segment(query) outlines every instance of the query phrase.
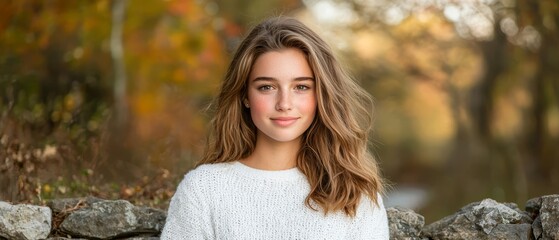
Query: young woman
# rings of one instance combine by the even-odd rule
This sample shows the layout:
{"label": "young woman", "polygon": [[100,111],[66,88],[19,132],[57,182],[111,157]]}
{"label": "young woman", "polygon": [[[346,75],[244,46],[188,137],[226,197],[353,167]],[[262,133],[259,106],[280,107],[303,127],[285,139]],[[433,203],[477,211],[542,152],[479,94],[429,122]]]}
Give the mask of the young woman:
{"label": "young woman", "polygon": [[383,185],[375,160],[368,150],[368,138],[372,122],[372,101],[369,95],[357,85],[339,65],[326,43],[315,33],[300,22],[291,18],[280,17],[267,20],[254,27],[238,48],[229,67],[214,105],[216,114],[211,123],[212,128],[205,154],[195,169],[186,174],[170,203],[167,220],[161,239],[389,239],[387,219],[381,196]]}

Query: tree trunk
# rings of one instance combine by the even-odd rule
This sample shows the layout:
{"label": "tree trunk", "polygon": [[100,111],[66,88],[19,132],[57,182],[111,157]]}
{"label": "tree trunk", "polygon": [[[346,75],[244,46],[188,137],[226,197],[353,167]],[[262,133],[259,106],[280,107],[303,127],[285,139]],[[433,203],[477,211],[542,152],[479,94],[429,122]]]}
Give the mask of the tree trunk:
{"label": "tree trunk", "polygon": [[124,53],[122,43],[122,32],[126,6],[127,4],[127,0],[114,0],[112,7],[112,25],[110,41],[110,47],[113,63],[115,81],[114,88],[114,99],[116,119],[118,127],[122,127],[127,121],[128,115],[128,111],[126,98],[127,86],[126,72],[124,58]]}

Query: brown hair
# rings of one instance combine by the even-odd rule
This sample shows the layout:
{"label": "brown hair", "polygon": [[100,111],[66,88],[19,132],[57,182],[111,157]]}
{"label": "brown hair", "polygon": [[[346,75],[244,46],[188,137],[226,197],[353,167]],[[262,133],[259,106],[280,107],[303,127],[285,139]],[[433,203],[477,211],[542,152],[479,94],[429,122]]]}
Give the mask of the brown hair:
{"label": "brown hair", "polygon": [[255,148],[257,130],[250,116],[250,110],[242,106],[242,100],[247,97],[247,80],[256,59],[264,53],[287,48],[297,48],[305,54],[313,72],[316,83],[317,113],[313,122],[302,136],[302,145],[297,157],[297,167],[307,176],[311,190],[305,201],[306,205],[315,210],[311,204],[312,200],[323,209],[325,214],[331,211],[343,210],[348,216],[355,216],[358,203],[363,196],[370,198],[378,206],[377,197],[383,190],[383,183],[375,159],[368,150],[368,139],[373,120],[372,114],[373,104],[371,97],[349,76],[336,60],[329,46],[315,33],[299,21],[292,18],[277,17],[266,20],[254,27],[241,43],[234,55],[218,95],[213,104],[215,115],[211,122],[211,130],[203,157],[197,165],[235,161],[248,157]]}

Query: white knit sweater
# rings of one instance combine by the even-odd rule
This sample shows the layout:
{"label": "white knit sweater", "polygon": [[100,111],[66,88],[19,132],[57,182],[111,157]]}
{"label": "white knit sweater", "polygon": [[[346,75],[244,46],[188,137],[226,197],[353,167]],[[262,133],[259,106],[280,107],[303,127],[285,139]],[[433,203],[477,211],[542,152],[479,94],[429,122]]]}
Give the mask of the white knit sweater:
{"label": "white knit sweater", "polygon": [[[389,235],[386,212],[382,203],[382,198],[378,198],[380,208],[373,204],[369,198],[362,198],[355,218],[350,218],[341,212],[329,213],[326,217],[323,212],[314,211],[305,205],[305,199],[309,193],[310,187],[303,173],[297,168],[278,171],[270,171],[255,169],[236,161],[236,162],[202,165],[189,172],[178,186],[169,206],[167,220],[160,239],[388,239]],[[313,205],[316,209],[319,205]]]}

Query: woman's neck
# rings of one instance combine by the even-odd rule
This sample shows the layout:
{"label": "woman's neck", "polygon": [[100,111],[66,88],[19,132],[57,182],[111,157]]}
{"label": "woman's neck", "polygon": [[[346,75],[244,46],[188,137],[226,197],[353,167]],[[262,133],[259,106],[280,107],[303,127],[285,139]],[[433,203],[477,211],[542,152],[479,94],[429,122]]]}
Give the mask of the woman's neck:
{"label": "woman's neck", "polygon": [[257,138],[255,149],[251,155],[244,159],[240,160],[240,162],[250,167],[265,170],[281,170],[290,169],[296,167],[296,163],[297,155],[301,146],[300,138],[289,142],[279,142],[268,139]]}

